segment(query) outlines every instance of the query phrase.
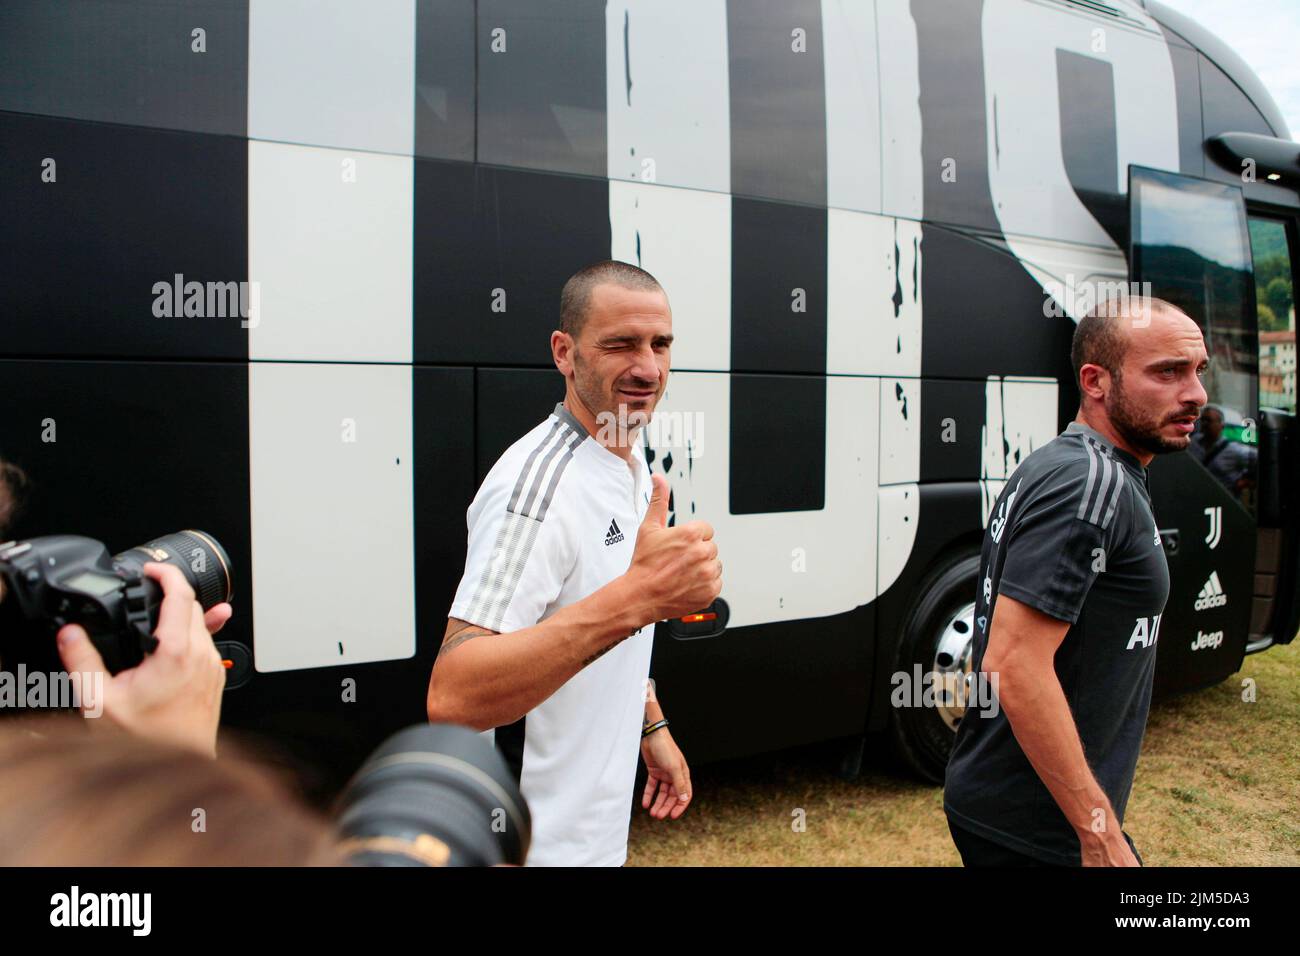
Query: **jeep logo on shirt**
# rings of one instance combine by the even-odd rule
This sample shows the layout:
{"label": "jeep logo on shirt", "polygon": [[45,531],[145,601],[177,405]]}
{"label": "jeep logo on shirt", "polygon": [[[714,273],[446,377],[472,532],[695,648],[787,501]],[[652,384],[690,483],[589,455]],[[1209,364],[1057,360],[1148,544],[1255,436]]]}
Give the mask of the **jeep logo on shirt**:
{"label": "jeep logo on shirt", "polygon": [[1217,648],[1222,644],[1224,637],[1224,631],[1220,630],[1207,633],[1203,632],[1198,629],[1198,637],[1191,642],[1191,650],[1196,651],[1205,648]]}

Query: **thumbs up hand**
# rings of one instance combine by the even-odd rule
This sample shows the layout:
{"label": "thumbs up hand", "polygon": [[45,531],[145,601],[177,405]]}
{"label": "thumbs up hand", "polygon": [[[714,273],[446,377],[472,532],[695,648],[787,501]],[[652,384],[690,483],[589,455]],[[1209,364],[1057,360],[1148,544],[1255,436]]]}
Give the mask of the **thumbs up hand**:
{"label": "thumbs up hand", "polygon": [[652,495],[647,513],[642,523],[641,528],[651,527],[661,529],[666,528],[667,522],[668,502],[670,495],[670,490],[667,479],[662,475],[654,474],[652,478]]}
{"label": "thumbs up hand", "polygon": [[654,490],[648,511],[638,531],[632,562],[627,574],[639,598],[650,609],[653,620],[661,620],[698,611],[710,605],[722,590],[722,566],[711,526],[701,520],[670,528],[666,527],[670,484],[664,476],[655,474],[652,478]]}

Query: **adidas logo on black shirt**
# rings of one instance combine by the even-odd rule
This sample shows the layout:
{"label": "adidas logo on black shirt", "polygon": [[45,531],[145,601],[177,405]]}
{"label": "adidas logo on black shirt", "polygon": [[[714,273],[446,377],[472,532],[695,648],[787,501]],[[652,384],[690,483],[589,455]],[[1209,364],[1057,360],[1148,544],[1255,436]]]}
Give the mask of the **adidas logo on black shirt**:
{"label": "adidas logo on black shirt", "polygon": [[1200,592],[1194,606],[1197,611],[1225,605],[1227,600],[1226,596],[1221,587],[1218,576],[1217,571],[1213,571]]}
{"label": "adidas logo on black shirt", "polygon": [[608,546],[618,543],[624,540],[624,536],[617,524],[615,520],[611,520],[611,523],[605,538],[605,545]]}

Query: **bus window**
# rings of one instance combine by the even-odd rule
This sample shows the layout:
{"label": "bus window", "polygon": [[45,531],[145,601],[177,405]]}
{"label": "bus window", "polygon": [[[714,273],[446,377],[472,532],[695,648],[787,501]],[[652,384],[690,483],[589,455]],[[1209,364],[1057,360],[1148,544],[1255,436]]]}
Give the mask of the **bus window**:
{"label": "bus window", "polygon": [[1259,336],[1259,405],[1296,414],[1296,334],[1293,286],[1293,267],[1285,222],[1252,216],[1249,223],[1254,270]]}
{"label": "bus window", "polygon": [[1259,368],[1250,236],[1240,187],[1134,166],[1130,168],[1130,264],[1134,280],[1151,284],[1151,294],[1177,305],[1201,325],[1210,359],[1204,382],[1209,400],[1187,452],[1253,514],[1257,473],[1258,374]]}

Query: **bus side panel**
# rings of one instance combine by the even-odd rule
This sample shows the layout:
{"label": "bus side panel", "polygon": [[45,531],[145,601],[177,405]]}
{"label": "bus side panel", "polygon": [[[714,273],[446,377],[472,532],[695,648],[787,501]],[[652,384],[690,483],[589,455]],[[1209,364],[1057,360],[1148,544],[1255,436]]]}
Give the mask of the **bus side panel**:
{"label": "bus side panel", "polygon": [[560,289],[579,263],[599,261],[610,255],[609,187],[605,180],[422,159],[415,159],[413,210],[413,344],[415,361],[483,365],[524,365],[553,368],[549,340],[556,323]]}
{"label": "bus side panel", "polygon": [[[921,277],[924,308],[922,373],[924,377],[983,381],[990,376],[1043,376],[1068,384],[1074,380],[1068,357],[1075,323],[1051,307],[1051,301],[1018,261],[995,246],[947,228],[928,223],[923,226],[922,250],[926,267]],[[1077,391],[1062,384],[1062,424],[1073,418],[1077,406]],[[951,408],[951,414],[961,414],[962,408]]]}
{"label": "bus side panel", "polygon": [[[4,354],[170,359],[243,359],[248,353],[236,298],[227,297],[225,284],[248,281],[248,167],[246,142],[235,138],[0,112],[0,207],[5,215],[0,311],[4,314]],[[220,301],[205,287],[190,300],[194,282],[223,284]],[[203,201],[195,201],[195,183],[203,184]]]}
{"label": "bus side panel", "polygon": [[[875,602],[878,638],[875,642],[870,701],[866,729],[873,732],[886,728],[889,719],[891,678],[897,667],[897,653],[908,613],[917,598],[919,585],[932,568],[969,548],[978,548],[982,537],[981,517],[982,493],[978,482],[954,481],[921,485],[918,529],[910,556],[901,575]],[[973,585],[970,598],[976,598]]]}
{"label": "bus side panel", "polygon": [[664,626],[657,626],[651,672],[658,696],[673,723],[673,734],[692,763],[735,757],[860,733],[868,703],[869,682],[875,650],[875,603],[837,615],[795,622],[788,621],[730,629],[714,639],[682,640],[670,636]]}

